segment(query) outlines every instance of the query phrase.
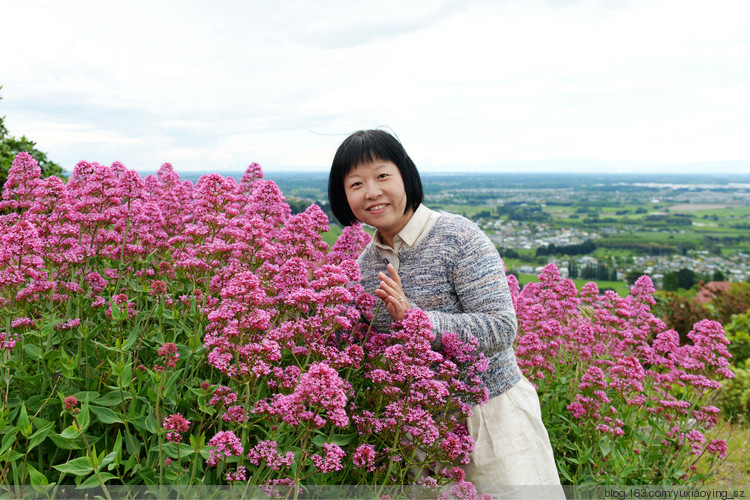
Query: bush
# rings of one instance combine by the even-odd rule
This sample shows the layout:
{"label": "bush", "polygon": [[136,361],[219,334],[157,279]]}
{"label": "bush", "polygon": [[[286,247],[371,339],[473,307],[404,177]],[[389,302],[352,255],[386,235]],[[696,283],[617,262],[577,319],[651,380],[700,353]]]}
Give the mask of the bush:
{"label": "bush", "polygon": [[469,489],[457,464],[468,462],[473,443],[461,421],[473,405],[488,398],[479,377],[487,361],[454,335],[443,336],[445,348],[441,354],[430,349],[431,327],[425,315],[415,308],[389,333],[371,331],[368,318],[376,298],[362,293],[355,257],[370,238],[359,226],[347,228],[330,251],[319,235],[328,229],[326,216],[315,204],[294,216],[274,182],[263,180],[259,165],[252,164],[240,182],[211,173],[194,184],[181,181],[168,163],[146,179],[118,164],[78,163],[67,185],[55,177],[42,180],[34,158],[23,153],[15,159],[2,196],[0,223],[0,388],[4,397],[0,417],[0,485],[19,493],[30,484],[37,493],[55,494],[64,485],[107,490],[112,485],[261,485],[270,493],[289,485],[374,484],[373,495],[386,486],[416,483],[427,489],[451,483]]}
{"label": "bush", "polygon": [[726,387],[722,392],[719,401],[721,408],[726,412],[727,416],[733,418],[746,425],[750,423],[750,313],[735,315],[731,323],[726,326],[727,337],[730,341],[729,350],[733,357],[732,362],[734,366],[735,378],[729,381]]}
{"label": "bush", "polygon": [[587,283],[579,293],[571,279],[562,280],[555,266],[550,263],[539,276],[540,282],[527,284],[520,292],[514,277],[509,278],[519,321],[517,345],[518,362],[527,377],[537,386],[541,401],[544,421],[548,429],[562,481],[574,484],[678,484],[703,482],[708,472],[698,472],[696,463],[701,459],[710,464],[726,457],[726,442],[720,440],[706,441],[705,432],[717,424],[719,409],[708,404],[723,379],[730,378],[728,343],[720,323],[705,320],[697,323],[687,335],[691,343],[680,347],[678,334],[651,313],[654,291],[650,278],[644,276],[637,281],[626,299],[608,291],[601,297],[595,283]]}

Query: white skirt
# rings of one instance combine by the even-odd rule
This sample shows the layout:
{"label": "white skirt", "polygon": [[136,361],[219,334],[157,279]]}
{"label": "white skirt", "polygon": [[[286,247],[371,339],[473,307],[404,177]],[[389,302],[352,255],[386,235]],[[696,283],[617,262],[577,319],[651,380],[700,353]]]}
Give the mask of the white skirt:
{"label": "white skirt", "polygon": [[489,400],[487,404],[473,407],[473,414],[467,421],[468,430],[476,443],[471,463],[465,467],[467,481],[471,481],[480,494],[486,493],[503,498],[565,498],[560,482],[547,431],[542,421],[539,399],[534,386],[523,376],[520,381],[506,392]]}

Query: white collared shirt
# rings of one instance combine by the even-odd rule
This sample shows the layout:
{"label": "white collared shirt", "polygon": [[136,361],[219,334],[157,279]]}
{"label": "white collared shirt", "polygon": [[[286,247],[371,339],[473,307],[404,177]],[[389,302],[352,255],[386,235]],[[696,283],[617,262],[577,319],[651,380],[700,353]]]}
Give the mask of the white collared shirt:
{"label": "white collared shirt", "polygon": [[383,242],[381,235],[376,231],[373,237],[372,242],[379,254],[389,262],[398,271],[400,261],[399,254],[403,246],[413,247],[420,243],[429,233],[440,216],[440,213],[432,210],[421,203],[412,216],[404,227],[394,238],[394,245],[392,247]]}

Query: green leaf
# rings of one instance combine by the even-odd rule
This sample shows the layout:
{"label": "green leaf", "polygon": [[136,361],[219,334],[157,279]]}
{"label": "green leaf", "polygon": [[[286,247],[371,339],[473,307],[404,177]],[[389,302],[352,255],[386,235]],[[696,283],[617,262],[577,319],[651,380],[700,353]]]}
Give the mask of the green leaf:
{"label": "green leaf", "polygon": [[32,486],[45,486],[49,484],[49,482],[45,476],[30,464],[27,464],[27,470],[29,475],[30,481]]}
{"label": "green leaf", "polygon": [[348,444],[355,438],[357,434],[351,433],[349,434],[335,434],[330,438],[323,434],[317,434],[313,437],[312,441],[317,447],[322,448],[325,443],[332,443],[336,444],[340,446],[344,446]]}
{"label": "green leaf", "polygon": [[76,489],[83,489],[94,488],[100,486],[102,482],[105,483],[110,480],[117,477],[111,473],[105,472],[100,472],[98,478],[97,475],[93,475],[88,478],[81,484],[76,487]]}
{"label": "green leaf", "polygon": [[31,331],[27,331],[23,334],[25,338],[32,337],[42,338],[44,335],[41,331],[35,330],[29,330]]}
{"label": "green leaf", "polygon": [[48,367],[49,366],[53,364],[57,364],[55,362],[59,357],[60,359],[60,352],[57,350],[48,350],[44,353],[43,357],[44,361],[48,363]]}
{"label": "green leaf", "polygon": [[[141,447],[141,443],[139,439],[136,439],[130,431],[126,427],[125,432],[126,434],[124,439],[126,447],[126,450],[131,457],[139,455]],[[145,427],[141,429],[141,430],[145,430]]]}
{"label": "green leaf", "polygon": [[191,447],[195,450],[199,450],[205,446],[206,437],[205,433],[201,433],[200,438],[201,439],[196,439],[196,437],[192,434],[189,435],[189,440]]}
{"label": "green leaf", "polygon": [[114,321],[118,321],[123,319],[125,315],[124,314],[122,309],[110,299],[109,304],[110,302],[111,312],[111,317]]}
{"label": "green leaf", "polygon": [[76,417],[77,421],[81,428],[84,432],[88,427],[90,423],[90,415],[89,406],[88,402],[83,403],[79,413]]}
{"label": "green leaf", "polygon": [[[138,415],[137,417],[128,419],[128,422],[140,431],[151,432],[146,424],[147,416],[145,415]],[[128,442],[126,439],[126,445]],[[128,450],[132,453],[134,452]]]}
{"label": "green leaf", "polygon": [[66,440],[70,440],[75,438],[79,436],[82,432],[82,430],[77,428],[75,425],[70,425],[60,433],[59,432],[58,436]]}
{"label": "green leaf", "polygon": [[94,470],[87,457],[80,457],[62,464],[52,466],[57,470],[64,473],[72,474],[76,476],[84,476],[90,474]]}
{"label": "green leaf", "polygon": [[352,433],[348,434],[336,434],[332,437],[331,442],[336,444],[340,446],[344,446],[349,444],[357,435],[356,433]]}
{"label": "green leaf", "polygon": [[144,423],[147,431],[152,434],[156,434],[159,430],[159,426],[153,414],[149,414],[146,418]]}
{"label": "green leaf", "polygon": [[33,432],[33,428],[28,417],[28,415],[25,404],[22,403],[18,419],[17,425],[20,432],[25,436],[23,437],[29,438]]}
{"label": "green leaf", "polygon": [[121,418],[112,410],[110,408],[94,406],[91,406],[90,409],[94,414],[99,421],[105,424],[122,423]]}
{"label": "green leaf", "polygon": [[126,463],[123,472],[126,473],[133,471],[137,471],[140,467],[137,460],[138,460],[138,456],[134,454],[131,454]]}
{"label": "green leaf", "polygon": [[104,406],[108,407],[117,405],[132,398],[131,392],[126,391],[114,390],[94,400],[93,403],[94,403],[100,406]]}
{"label": "green leaf", "polygon": [[165,395],[171,395],[175,386],[177,382],[182,380],[181,377],[183,369],[179,369],[174,372],[170,377],[165,386]]}
{"label": "green leaf", "polygon": [[[162,452],[168,456],[172,458],[178,458],[178,446],[179,448],[179,457],[185,457],[194,454],[195,450],[189,445],[185,443],[170,443],[172,442],[162,445]],[[149,451],[158,451],[158,445],[156,445]]]}
{"label": "green leaf", "polygon": [[90,402],[100,397],[100,393],[95,391],[79,391],[73,395],[81,402]]}
{"label": "green leaf", "polygon": [[557,470],[563,475],[566,481],[562,482],[565,484],[575,484],[574,480],[573,479],[569,473],[564,467],[560,467],[558,463],[558,465]]}
{"label": "green leaf", "polygon": [[133,366],[132,362],[128,362],[124,367],[122,371],[118,376],[118,384],[121,386],[126,386],[132,381]]}
{"label": "green leaf", "polygon": [[181,344],[176,344],[177,349],[178,353],[180,356],[180,360],[186,360],[192,355],[192,351],[187,345]]}
{"label": "green leaf", "polygon": [[32,344],[25,344],[23,349],[27,356],[32,359],[38,361],[42,359],[42,355],[40,347],[36,345]]}
{"label": "green leaf", "polygon": [[137,328],[133,328],[127,338],[122,347],[122,351],[128,351],[131,349],[138,339],[140,331],[141,330]]}
{"label": "green leaf", "polygon": [[31,450],[44,441],[54,427],[54,422],[50,422],[39,429],[29,438],[29,444],[27,452]]}
{"label": "green leaf", "polygon": [[70,449],[75,450],[79,450],[83,448],[82,440],[74,438],[67,437],[63,437],[62,434],[50,433],[48,437],[58,448],[67,450]]}
{"label": "green leaf", "polygon": [[117,435],[113,448],[113,449],[116,455],[117,460],[120,461],[122,460],[122,450],[123,440],[122,435],[119,428],[118,428]]}
{"label": "green leaf", "polygon": [[602,453],[605,457],[611,453],[614,448],[614,444],[611,440],[606,437],[602,437],[599,441],[599,447]]}
{"label": "green leaf", "polygon": [[[108,344],[102,343],[94,340],[94,344],[99,348],[112,352],[120,352],[121,350],[120,348],[116,346],[112,346]],[[120,343],[119,339],[116,339],[116,343]]]}
{"label": "green leaf", "polygon": [[16,443],[16,437],[19,431],[19,427],[15,427],[10,431],[3,437],[2,444],[0,448],[0,456],[4,456],[11,447],[13,445]]}
{"label": "green leaf", "polygon": [[117,452],[113,451],[106,455],[101,461],[98,467],[98,470],[101,470],[108,465],[114,461],[117,456]]}

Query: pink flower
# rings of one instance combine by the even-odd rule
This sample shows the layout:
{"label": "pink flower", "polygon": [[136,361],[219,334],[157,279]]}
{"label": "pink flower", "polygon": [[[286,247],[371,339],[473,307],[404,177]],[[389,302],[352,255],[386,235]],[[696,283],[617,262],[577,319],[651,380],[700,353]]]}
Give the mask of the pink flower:
{"label": "pink flower", "polygon": [[68,396],[64,398],[64,408],[69,411],[71,410],[77,406],[78,402],[77,398],[74,396]]}
{"label": "pink flower", "polygon": [[252,185],[258,180],[262,179],[264,175],[261,167],[258,163],[254,162],[247,167],[245,172],[242,177],[240,184],[243,185]]}
{"label": "pink flower", "polygon": [[706,450],[709,453],[717,456],[721,459],[726,459],[728,449],[727,444],[724,440],[712,440],[707,447]]}
{"label": "pink flower", "polygon": [[227,410],[222,416],[222,420],[225,422],[244,423],[247,419],[244,408],[240,405],[236,405],[227,409]]}
{"label": "pink flower", "polygon": [[347,454],[340,448],[340,446],[334,443],[324,443],[324,450],[325,458],[324,458],[317,454],[312,456],[312,459],[316,467],[317,467],[324,473],[332,472],[343,469],[343,465],[340,460]]}
{"label": "pink flower", "polygon": [[375,447],[371,444],[364,443],[358,447],[352,457],[352,460],[354,464],[369,471],[375,471],[375,462],[376,454]]}
{"label": "pink flower", "polygon": [[6,332],[0,332],[0,351],[12,351],[15,347],[16,343],[20,340],[20,336],[13,334],[9,334]]}
{"label": "pink flower", "polygon": [[40,181],[41,174],[41,170],[36,160],[28,153],[22,152],[17,154],[13,161],[5,182],[3,186],[2,199],[0,203],[0,211],[6,208],[26,210],[31,207],[34,198],[33,195],[34,190]]}
{"label": "pink flower", "polygon": [[155,364],[154,367],[155,371],[162,372],[167,369],[174,368],[176,367],[176,364],[180,357],[175,344],[170,342],[166,342],[157,352],[157,354],[164,359],[164,365]]}
{"label": "pink flower", "polygon": [[225,479],[229,482],[237,482],[246,480],[246,468],[240,465],[234,472],[226,472]]}
{"label": "pink flower", "polygon": [[294,460],[294,453],[290,451],[282,454],[276,449],[278,445],[276,441],[268,440],[258,442],[255,447],[251,448],[247,456],[250,462],[257,466],[264,464],[274,470],[281,470],[282,467],[290,468]]}
{"label": "pink flower", "polygon": [[181,414],[177,413],[164,418],[163,425],[164,429],[167,430],[166,438],[168,441],[177,443],[182,440],[182,433],[186,432],[189,428],[190,422],[185,419]]}
{"label": "pink flower", "polygon": [[151,283],[151,288],[150,292],[149,292],[151,296],[155,296],[167,293],[167,286],[165,282],[161,280],[156,280]]}
{"label": "pink flower", "polygon": [[[292,393],[288,395],[277,394],[271,405],[263,409],[272,415],[279,417],[289,424],[294,425],[301,421],[312,421],[317,428],[326,424],[326,417],[336,426],[344,427],[348,425],[349,419],[345,407],[348,399],[345,382],[340,377],[337,371],[326,364],[317,362],[310,365],[307,372],[301,375],[299,383]],[[317,410],[314,412],[306,411],[306,407]],[[255,411],[260,411],[257,407]]]}
{"label": "pink flower", "polygon": [[212,466],[216,466],[219,462],[224,460],[229,457],[242,455],[243,451],[242,445],[236,435],[231,431],[219,431],[208,443],[214,448],[209,451],[209,458],[207,459],[207,463]]}

